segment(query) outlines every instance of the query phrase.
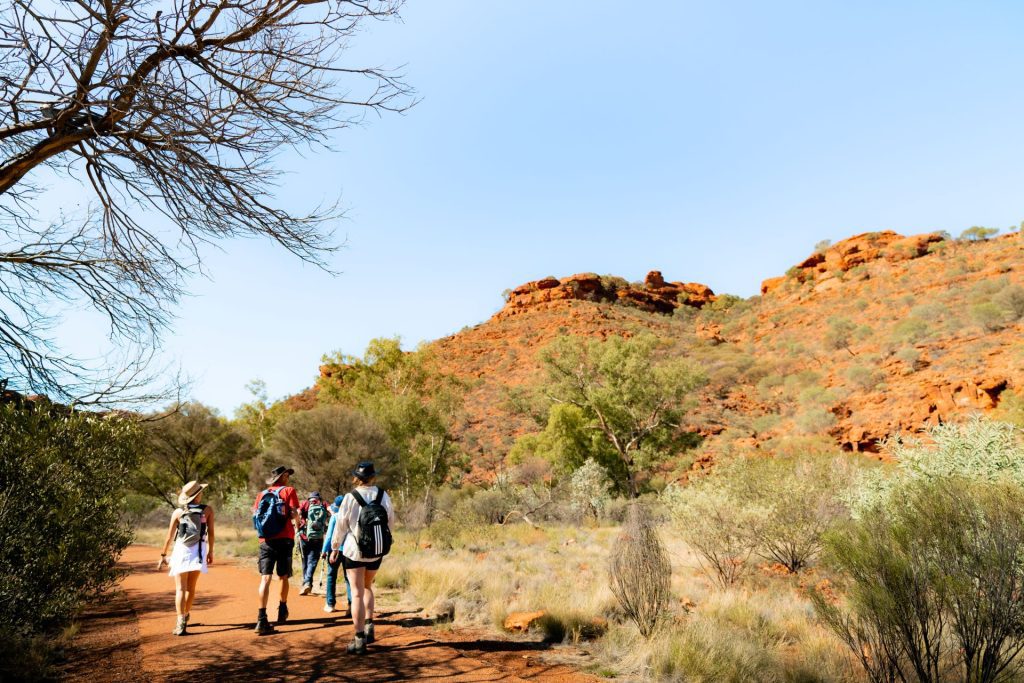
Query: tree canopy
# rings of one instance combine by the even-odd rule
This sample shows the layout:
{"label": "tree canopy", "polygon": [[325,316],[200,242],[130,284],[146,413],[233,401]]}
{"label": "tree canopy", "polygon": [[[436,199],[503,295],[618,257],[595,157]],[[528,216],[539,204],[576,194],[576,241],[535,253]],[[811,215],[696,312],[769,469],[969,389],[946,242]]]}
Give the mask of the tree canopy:
{"label": "tree canopy", "polygon": [[612,473],[621,472],[624,479],[621,483],[629,494],[635,496],[639,494],[637,475],[640,470],[662,459],[678,445],[680,421],[685,412],[687,395],[707,381],[702,371],[685,358],[659,357],[660,343],[656,337],[644,334],[629,338],[611,337],[604,341],[561,336],[541,353],[548,380],[543,392],[550,403],[574,406],[587,420],[588,428],[597,432],[617,456],[618,462]]}
{"label": "tree canopy", "polygon": [[151,416],[145,423],[145,438],[142,449],[142,462],[136,476],[136,490],[157,497],[172,507],[177,506],[177,491],[188,481],[196,480],[213,485],[216,491],[223,493],[237,487],[244,486],[253,449],[247,435],[218,415],[210,408],[198,402],[190,402],[172,406],[162,413]]}
{"label": "tree canopy", "polygon": [[412,352],[402,351],[399,338],[372,339],[363,358],[336,353],[323,357],[324,369],[318,382],[321,401],[355,407],[373,418],[383,426],[398,454],[397,469],[392,480],[405,496],[421,491],[428,497],[433,489],[444,482],[460,455],[452,431],[461,410],[464,388],[458,380],[440,370],[429,352],[422,349]]}

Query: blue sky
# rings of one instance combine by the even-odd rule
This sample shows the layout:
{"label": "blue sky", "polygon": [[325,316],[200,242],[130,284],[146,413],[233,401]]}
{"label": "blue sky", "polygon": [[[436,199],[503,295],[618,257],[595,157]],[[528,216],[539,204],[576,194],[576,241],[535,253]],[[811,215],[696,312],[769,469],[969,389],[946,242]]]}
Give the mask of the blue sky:
{"label": "blue sky", "polygon": [[[762,279],[783,273],[823,238],[837,240],[861,231],[891,229],[907,233],[944,229],[956,233],[972,225],[1004,227],[1024,220],[1024,42],[1020,38],[1024,4],[1005,2],[688,2],[614,3],[601,0],[522,3],[412,0],[403,11],[404,23],[376,25],[358,38],[352,60],[405,66],[423,101],[406,115],[386,117],[338,134],[335,153],[281,154],[280,163],[291,172],[278,193],[280,203],[300,209],[340,195],[349,212],[337,233],[348,245],[334,260],[337,278],[304,265],[273,244],[251,241],[229,242],[207,255],[208,278],[196,278],[163,351],[195,379],[194,397],[229,413],[245,399],[244,383],[262,377],[274,398],[295,392],[312,383],[321,354],[336,349],[359,354],[372,337],[400,335],[409,347],[483,321],[500,307],[502,290],[542,276],[594,271],[640,280],[649,269],[661,269],[667,279],[704,282],[719,292],[754,295]],[[78,344],[92,332],[69,322],[65,334]]]}

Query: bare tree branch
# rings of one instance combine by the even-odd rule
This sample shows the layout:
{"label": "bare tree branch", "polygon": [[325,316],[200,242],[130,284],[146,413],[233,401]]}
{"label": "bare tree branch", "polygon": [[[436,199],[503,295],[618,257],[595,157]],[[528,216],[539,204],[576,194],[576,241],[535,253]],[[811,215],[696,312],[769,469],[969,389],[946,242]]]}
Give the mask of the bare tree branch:
{"label": "bare tree branch", "polygon": [[[352,38],[368,21],[397,19],[400,0],[9,0],[0,10],[0,268],[0,377],[10,376],[26,389],[55,393],[58,399],[77,399],[102,369],[62,355],[53,343],[52,327],[61,320],[49,304],[83,305],[106,316],[115,348],[135,347],[137,352],[127,366],[140,370],[166,330],[187,278],[202,268],[200,251],[206,244],[233,237],[268,237],[305,261],[323,268],[335,248],[331,227],[341,214],[333,204],[299,215],[273,205],[282,178],[272,159],[281,148],[326,148],[335,131],[360,123],[368,113],[402,112],[414,104],[412,92],[397,73],[377,67],[355,67],[342,60]],[[83,219],[40,224],[38,200],[49,173],[76,179],[92,194],[95,209]],[[141,381],[142,375],[116,370],[95,399],[106,400]]]}

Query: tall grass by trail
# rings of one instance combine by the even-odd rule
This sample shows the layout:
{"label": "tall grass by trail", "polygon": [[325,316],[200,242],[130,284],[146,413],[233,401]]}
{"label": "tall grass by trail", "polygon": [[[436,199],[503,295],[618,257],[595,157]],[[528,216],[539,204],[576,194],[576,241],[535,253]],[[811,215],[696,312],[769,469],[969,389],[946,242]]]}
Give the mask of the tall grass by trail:
{"label": "tall grass by trail", "polygon": [[[509,525],[468,525],[440,549],[429,531],[396,530],[396,544],[378,574],[377,584],[387,600],[423,608],[425,615],[442,616],[440,628],[485,628],[498,634],[510,613],[544,610],[547,614],[527,637],[574,645],[590,653],[590,672],[622,680],[701,681],[861,682],[840,642],[816,622],[806,591],[807,582],[824,578],[796,579],[791,576],[757,571],[741,586],[722,590],[701,573],[696,556],[682,540],[666,529],[666,548],[673,567],[670,603],[666,619],[650,639],[644,638],[618,604],[608,585],[608,556],[621,528],[552,526],[538,529],[526,524]],[[255,534],[239,524],[218,527],[218,555],[248,560],[256,557]],[[138,542],[160,544],[166,529],[148,527],[137,531]]]}

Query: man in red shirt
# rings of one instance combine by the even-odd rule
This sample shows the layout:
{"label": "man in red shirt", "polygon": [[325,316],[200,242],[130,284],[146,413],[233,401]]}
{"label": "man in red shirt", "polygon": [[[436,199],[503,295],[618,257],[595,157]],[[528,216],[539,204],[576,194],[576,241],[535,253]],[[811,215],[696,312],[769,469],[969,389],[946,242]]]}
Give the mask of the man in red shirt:
{"label": "man in red shirt", "polygon": [[296,532],[300,526],[298,497],[294,488],[289,485],[289,478],[295,471],[282,465],[274,469],[265,481],[269,488],[258,495],[253,507],[254,516],[259,508],[261,499],[269,491],[276,493],[285,509],[284,513],[288,520],[280,531],[267,538],[259,538],[259,570],[261,577],[259,589],[259,611],[255,631],[259,636],[275,632],[268,620],[266,610],[272,577],[276,570],[281,582],[279,603],[276,624],[286,623],[288,616],[287,601],[289,589],[289,580],[292,573],[292,559]]}

